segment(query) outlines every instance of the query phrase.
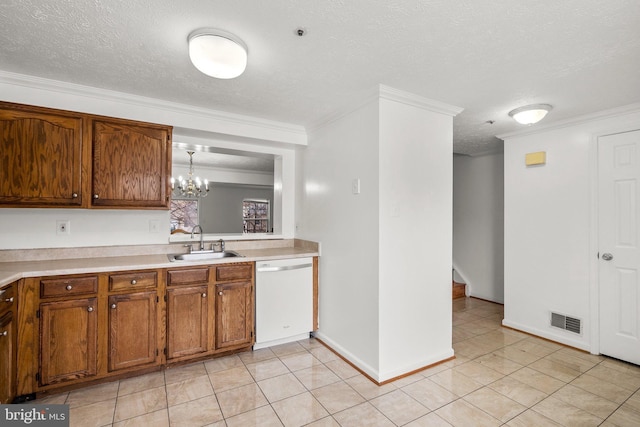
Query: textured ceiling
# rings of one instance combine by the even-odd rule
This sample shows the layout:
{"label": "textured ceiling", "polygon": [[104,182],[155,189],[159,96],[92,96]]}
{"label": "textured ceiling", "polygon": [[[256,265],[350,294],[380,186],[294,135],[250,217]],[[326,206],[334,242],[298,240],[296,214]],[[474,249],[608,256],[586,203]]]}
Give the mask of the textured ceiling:
{"label": "textured ceiling", "polygon": [[[32,75],[306,126],[311,126],[381,84],[464,108],[464,112],[454,119],[454,152],[474,154],[501,149],[496,136],[520,128],[506,115],[511,109],[531,103],[549,103],[555,107],[543,124],[640,101],[640,1],[634,0],[321,0],[134,0],[3,0],[0,4],[0,70]],[[234,80],[217,80],[201,74],[189,63],[186,38],[190,32],[201,27],[221,28],[242,38],[250,50],[247,72]],[[305,37],[295,36],[296,27],[307,28]]]}

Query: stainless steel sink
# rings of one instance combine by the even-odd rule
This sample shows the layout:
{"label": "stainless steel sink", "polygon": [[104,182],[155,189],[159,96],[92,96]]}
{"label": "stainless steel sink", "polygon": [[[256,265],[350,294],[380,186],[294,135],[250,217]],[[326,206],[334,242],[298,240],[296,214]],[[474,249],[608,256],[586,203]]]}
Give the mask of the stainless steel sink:
{"label": "stainless steel sink", "polygon": [[206,252],[196,252],[180,254],[174,254],[168,255],[169,261],[173,262],[188,261],[193,261],[212,260],[231,257],[241,257],[243,256],[234,251],[230,251],[214,252],[208,251]]}

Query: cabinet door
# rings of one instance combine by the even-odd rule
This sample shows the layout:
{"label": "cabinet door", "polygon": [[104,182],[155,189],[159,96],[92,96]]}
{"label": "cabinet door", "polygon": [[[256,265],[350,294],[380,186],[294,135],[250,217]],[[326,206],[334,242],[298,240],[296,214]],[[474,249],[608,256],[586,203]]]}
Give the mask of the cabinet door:
{"label": "cabinet door", "polygon": [[92,205],[108,207],[152,207],[169,209],[169,180],[171,155],[170,146],[170,128],[168,127],[94,120],[92,128],[93,154],[93,184]]}
{"label": "cabinet door", "polygon": [[108,363],[109,371],[117,370],[156,362],[157,348],[156,330],[157,326],[157,308],[156,291],[121,295],[114,295],[109,297],[109,359]]}
{"label": "cabinet door", "polygon": [[15,388],[16,374],[15,369],[16,367],[14,334],[12,313],[8,312],[4,316],[0,316],[0,404],[11,403],[15,393]]}
{"label": "cabinet door", "polygon": [[196,354],[207,351],[208,317],[208,300],[207,296],[208,286],[204,286],[167,289],[167,310],[168,324],[167,341],[167,359]]}
{"label": "cabinet door", "polygon": [[40,304],[40,338],[40,355],[41,385],[52,384],[75,379],[93,376],[97,374],[97,298],[82,299]]}
{"label": "cabinet door", "polygon": [[216,349],[242,345],[251,345],[253,340],[253,287],[251,282],[239,282],[237,283],[224,283],[216,285]]}
{"label": "cabinet door", "polygon": [[13,109],[5,104],[0,104],[0,179],[0,205],[11,206],[80,206],[82,202],[81,184],[82,120],[79,116],[46,113],[36,109]]}

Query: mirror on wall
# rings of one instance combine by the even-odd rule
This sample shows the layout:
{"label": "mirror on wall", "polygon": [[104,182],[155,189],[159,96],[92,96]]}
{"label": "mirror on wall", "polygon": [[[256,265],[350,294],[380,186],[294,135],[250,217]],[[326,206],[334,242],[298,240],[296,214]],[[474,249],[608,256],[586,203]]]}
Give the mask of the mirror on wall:
{"label": "mirror on wall", "polygon": [[183,197],[175,190],[173,194],[170,214],[171,236],[190,234],[194,226],[199,224],[205,234],[225,235],[240,234],[263,234],[273,232],[274,174],[275,155],[226,149],[208,146],[173,142],[172,175],[177,181],[179,175],[188,180],[190,165],[189,151],[193,152],[192,159],[192,179],[199,178],[204,189],[204,179],[208,181],[208,190],[205,197]]}

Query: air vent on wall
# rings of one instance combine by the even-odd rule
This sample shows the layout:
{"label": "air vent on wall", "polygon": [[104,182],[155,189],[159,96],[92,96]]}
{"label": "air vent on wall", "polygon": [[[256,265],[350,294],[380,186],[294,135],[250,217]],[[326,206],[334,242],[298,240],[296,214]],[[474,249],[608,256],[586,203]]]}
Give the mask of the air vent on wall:
{"label": "air vent on wall", "polygon": [[581,320],[579,319],[552,312],[551,315],[551,326],[557,327],[577,334],[581,334]]}

